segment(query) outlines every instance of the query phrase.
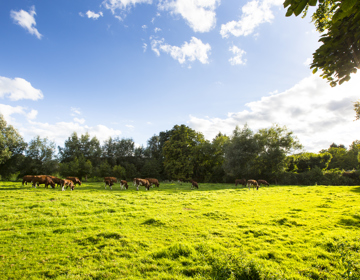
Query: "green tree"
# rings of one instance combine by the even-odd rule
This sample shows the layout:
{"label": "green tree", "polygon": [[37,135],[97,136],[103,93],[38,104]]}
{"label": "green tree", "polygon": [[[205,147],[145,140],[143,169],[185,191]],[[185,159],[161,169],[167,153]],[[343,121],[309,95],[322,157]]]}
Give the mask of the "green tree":
{"label": "green tree", "polygon": [[287,160],[287,171],[290,172],[300,173],[312,170],[316,167],[320,168],[322,170],[326,170],[331,162],[332,156],[329,152],[324,152],[319,154],[311,153],[302,153],[288,156],[286,162]]}
{"label": "green tree", "polygon": [[28,174],[35,175],[48,175],[55,174],[58,169],[58,161],[55,154],[56,150],[56,146],[55,142],[51,141],[47,138],[41,138],[39,135],[29,142],[28,146],[25,152],[25,156],[26,155],[21,174],[24,175]]}
{"label": "green tree", "polygon": [[114,176],[115,177],[121,180],[122,178],[123,180],[126,176],[126,171],[124,167],[120,165],[117,165],[113,167],[112,173]]}
{"label": "green tree", "polygon": [[323,70],[321,76],[329,81],[331,86],[335,86],[349,80],[352,73],[356,73],[360,66],[360,30],[359,26],[360,18],[360,1],[356,0],[285,0],[284,7],[288,7],[286,16],[291,16],[293,13],[296,17],[303,12],[305,16],[309,6],[318,6],[312,17],[312,19],[317,29],[322,35],[319,41],[323,44],[317,49],[313,55],[313,62],[310,67],[313,69],[313,73],[316,73],[319,69]]}
{"label": "green tree", "polygon": [[225,154],[224,169],[228,175],[238,178],[245,178],[249,179],[254,176],[256,172],[254,172],[257,161],[257,157],[261,150],[259,144],[254,137],[254,134],[247,124],[241,129],[237,125],[231,137],[229,143],[225,147]]}
{"label": "green tree", "polygon": [[259,176],[266,178],[273,181],[276,181],[280,174],[285,171],[286,165],[286,156],[291,153],[297,150],[302,148],[296,137],[293,134],[293,132],[287,130],[286,126],[282,127],[275,125],[268,129],[260,129],[255,136],[256,141],[257,141],[260,148],[260,153],[258,154],[257,167],[259,171]]}
{"label": "green tree", "polygon": [[193,177],[195,162],[195,147],[199,144],[205,142],[204,136],[200,133],[199,133],[184,125],[179,126],[175,125],[170,134],[170,139],[165,142],[163,147],[164,163],[164,167],[166,171],[170,176],[170,177],[175,179],[182,178],[189,178]]}
{"label": "green tree", "polygon": [[2,114],[0,114],[0,164],[3,164],[14,156],[22,154],[26,147],[27,146],[23,139],[17,130],[12,126],[7,124]]}
{"label": "green tree", "polygon": [[333,143],[327,150],[321,150],[320,153],[324,153],[329,152],[332,156],[331,162],[329,164],[328,169],[337,169],[335,168],[346,170],[350,170],[355,169],[357,168],[359,164],[358,157],[360,147],[359,143],[360,143],[359,141],[354,141],[350,146],[350,147],[349,151],[343,144],[337,145]]}
{"label": "green tree", "polygon": [[296,150],[301,148],[301,146],[292,132],[288,131],[286,127],[282,127],[275,125],[268,129],[260,129],[255,135],[246,124],[242,130],[238,127],[234,130],[233,135],[225,149],[225,155],[224,170],[230,175],[239,178],[267,179],[272,181],[276,181],[280,174],[285,171],[286,163],[285,159],[288,154]]}

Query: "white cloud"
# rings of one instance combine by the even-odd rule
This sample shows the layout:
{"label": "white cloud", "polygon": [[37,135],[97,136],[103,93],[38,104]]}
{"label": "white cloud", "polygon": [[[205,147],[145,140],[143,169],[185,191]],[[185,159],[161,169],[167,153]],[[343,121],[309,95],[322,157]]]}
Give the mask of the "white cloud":
{"label": "white cloud", "polygon": [[143,51],[146,52],[147,48],[147,44],[145,43],[143,43]]}
{"label": "white cloud", "polygon": [[84,118],[78,119],[80,118],[74,118],[73,120],[78,123],[81,124],[85,123],[85,119]]}
{"label": "white cloud", "polygon": [[230,64],[233,65],[245,65],[246,63],[246,58],[245,61],[242,57],[242,56],[247,53],[245,51],[241,49],[236,46],[233,46],[229,48],[229,52],[230,50],[235,56],[229,59]]}
{"label": "white cloud", "polygon": [[71,116],[81,115],[81,113],[80,108],[71,107],[71,112],[72,112]]}
{"label": "white cloud", "polygon": [[106,9],[110,9],[114,15],[116,10],[125,11],[130,9],[132,5],[133,6],[136,6],[134,5],[143,3],[148,4],[152,4],[152,0],[105,0],[101,3],[105,6]]}
{"label": "white cloud", "polygon": [[20,106],[16,106],[16,107],[8,105],[2,104],[0,104],[0,114],[2,114],[7,122],[9,122],[9,123],[17,126],[18,125],[12,115],[17,114],[25,116],[28,119],[26,120],[31,120],[35,119],[38,113],[38,111],[36,110],[32,110],[31,109],[29,113],[27,108]]}
{"label": "white cloud", "polygon": [[307,58],[305,62],[304,63],[305,66],[309,66],[312,62],[312,59],[311,58]]}
{"label": "white cloud", "polygon": [[198,59],[201,63],[205,64],[209,63],[208,58],[208,54],[212,47],[208,44],[204,44],[201,40],[194,37],[190,40],[190,43],[186,42],[180,47],[176,46],[172,46],[168,44],[164,43],[164,39],[158,40],[151,38],[151,47],[154,52],[160,57],[160,51],[170,54],[173,59],[178,60],[181,65],[188,62],[192,62]]}
{"label": "white cloud", "polygon": [[147,28],[147,25],[143,25],[142,28],[144,30],[148,29]]}
{"label": "white cloud", "polygon": [[177,14],[181,15],[192,29],[196,32],[207,32],[211,30],[215,27],[216,23],[216,15],[215,10],[220,3],[220,0],[160,0],[158,7],[161,10],[165,10],[169,11],[173,14]]}
{"label": "white cloud", "polygon": [[26,116],[29,120],[33,120],[36,119],[38,112],[38,111],[33,109],[28,113],[27,112]]}
{"label": "white cloud", "polygon": [[228,38],[230,34],[237,37],[241,36],[245,36],[249,35],[253,33],[256,27],[263,23],[273,21],[274,16],[270,8],[273,6],[277,6],[281,5],[283,1],[275,0],[264,0],[261,2],[257,0],[253,0],[245,4],[242,8],[242,15],[240,20],[236,21],[231,21],[225,24],[222,24],[220,33],[223,38]]}
{"label": "white cloud", "polygon": [[134,126],[132,125],[124,125],[129,128],[134,128]]}
{"label": "white cloud", "polygon": [[161,32],[161,29],[156,27],[154,30],[155,33],[159,32],[160,30]]}
{"label": "white cloud", "polygon": [[98,14],[92,11],[88,10],[86,13],[86,14],[88,18],[93,18],[91,19],[97,20],[98,18],[103,16],[103,13],[100,11]]}
{"label": "white cloud", "polygon": [[269,127],[276,123],[282,126],[286,125],[288,129],[294,132],[304,146],[306,151],[317,152],[322,149],[327,147],[333,142],[341,144],[350,145],[353,140],[360,140],[360,121],[354,122],[355,117],[355,113],[353,109],[353,102],[359,98],[360,79],[359,75],[354,75],[350,81],[332,89],[326,81],[314,75],[304,79],[293,87],[286,91],[281,93],[274,93],[270,96],[262,97],[261,100],[247,103],[248,110],[244,110],[236,113],[228,113],[227,118],[215,118],[209,119],[190,116],[189,125],[196,130],[203,132],[208,139],[212,139],[220,131],[230,136],[236,125],[243,126],[246,122],[252,130],[256,131],[261,128]]}
{"label": "white cloud", "polygon": [[12,79],[5,77],[1,77],[0,75],[0,98],[2,98],[6,97],[13,101],[17,101],[23,99],[28,99],[35,100],[42,99],[43,97],[41,90],[33,88],[30,82],[27,81],[21,78],[16,78]]}
{"label": "white cloud", "polygon": [[35,8],[36,7],[32,6],[29,11],[30,12],[27,12],[23,10],[17,11],[11,10],[10,14],[11,18],[13,18],[16,24],[20,25],[22,27],[27,30],[30,34],[35,35],[40,40],[42,36],[38,31],[35,26],[36,26],[35,15],[36,15]]}
{"label": "white cloud", "polygon": [[47,137],[58,145],[63,146],[66,139],[75,131],[78,135],[85,134],[87,131],[92,137],[96,136],[100,141],[104,141],[110,137],[119,136],[122,131],[109,128],[103,125],[98,125],[90,127],[86,125],[84,126],[76,122],[60,122],[53,124],[37,122],[29,121],[28,125],[19,128],[20,132],[30,138],[32,138],[38,135],[42,137]]}

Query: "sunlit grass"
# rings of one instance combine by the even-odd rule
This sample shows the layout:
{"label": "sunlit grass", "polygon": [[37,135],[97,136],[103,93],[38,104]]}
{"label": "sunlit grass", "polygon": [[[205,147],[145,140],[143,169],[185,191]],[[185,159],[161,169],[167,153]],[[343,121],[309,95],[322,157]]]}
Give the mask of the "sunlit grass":
{"label": "sunlit grass", "polygon": [[191,184],[160,184],[160,188],[136,191],[131,185],[129,190],[120,190],[119,185],[113,186],[113,190],[105,190],[103,183],[86,183],[72,191],[56,189],[33,188],[10,182],[0,182],[0,279],[220,279],[360,279],[359,269],[360,251],[360,187],[336,186],[279,186],[261,187],[258,191],[226,184],[199,184],[199,190],[190,190]]}

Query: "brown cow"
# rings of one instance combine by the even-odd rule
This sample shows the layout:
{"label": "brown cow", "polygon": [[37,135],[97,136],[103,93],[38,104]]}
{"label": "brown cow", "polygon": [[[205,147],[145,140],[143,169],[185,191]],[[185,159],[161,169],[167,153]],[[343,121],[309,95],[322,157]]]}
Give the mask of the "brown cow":
{"label": "brown cow", "polygon": [[261,184],[269,186],[269,183],[267,181],[259,179],[258,181],[257,181],[260,186]]}
{"label": "brown cow", "polygon": [[72,192],[73,189],[74,190],[75,185],[73,181],[69,179],[65,179],[63,180],[62,181],[62,191],[66,191],[64,190],[67,189],[69,186]]}
{"label": "brown cow", "polygon": [[258,191],[259,186],[258,182],[255,180],[251,179],[247,181],[247,185],[250,191],[250,187],[251,185],[254,190],[255,186]]}
{"label": "brown cow", "polygon": [[150,184],[150,186],[155,185],[157,187],[159,187],[159,183],[157,179],[153,178],[145,178],[145,180],[148,180]]}
{"label": "brown cow", "polygon": [[107,186],[106,181],[110,181],[114,183],[117,183],[117,178],[115,177],[104,177],[105,187],[106,189],[106,184]]}
{"label": "brown cow", "polygon": [[74,185],[78,184],[81,185],[82,184],[80,180],[76,177],[66,177],[67,180],[71,180],[74,184]]}
{"label": "brown cow", "polygon": [[150,184],[148,180],[144,179],[135,178],[135,183],[137,187],[137,189],[138,191],[140,186],[145,186],[146,190],[149,190],[150,188]]}
{"label": "brown cow", "polygon": [[198,189],[199,189],[198,184],[196,181],[192,180],[189,181],[192,183],[191,189],[195,188]]}
{"label": "brown cow", "polygon": [[112,189],[112,187],[114,184],[115,183],[111,180],[105,180],[105,190],[107,185],[108,187],[109,185],[110,189]]}
{"label": "brown cow", "polygon": [[242,184],[245,188],[246,184],[246,179],[236,179],[235,182],[235,186],[237,186],[238,184]]}
{"label": "brown cow", "polygon": [[126,188],[124,189],[128,189],[128,185],[126,180],[122,180],[121,179],[120,184],[121,189]]}
{"label": "brown cow", "polygon": [[46,175],[40,175],[38,176],[33,176],[32,183],[32,187],[33,185],[36,189],[36,185],[40,186],[40,184],[44,184],[47,189],[49,184],[53,188],[55,188],[55,184],[52,180],[51,178]]}
{"label": "brown cow", "polygon": [[32,175],[25,175],[23,178],[22,184],[23,186],[25,182],[26,186],[29,181],[30,184],[30,181],[31,183],[34,176]]}
{"label": "brown cow", "polygon": [[61,186],[62,188],[62,182],[63,180],[54,176],[47,176],[50,177],[52,180],[56,185],[57,186]]}

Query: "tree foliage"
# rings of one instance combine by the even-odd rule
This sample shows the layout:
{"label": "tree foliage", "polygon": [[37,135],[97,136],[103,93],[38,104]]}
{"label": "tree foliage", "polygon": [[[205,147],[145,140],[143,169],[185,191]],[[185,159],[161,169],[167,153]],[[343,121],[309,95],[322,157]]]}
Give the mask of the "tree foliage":
{"label": "tree foliage", "polygon": [[287,163],[285,161],[287,154],[301,148],[301,146],[298,141],[286,127],[282,127],[275,125],[268,129],[262,129],[255,133],[246,125],[241,129],[238,127],[235,129],[229,143],[225,149],[225,158],[224,167],[226,172],[233,176],[238,178],[255,179],[263,179],[276,180],[280,173],[284,171]]}
{"label": "tree foliage", "polygon": [[290,16],[293,14],[297,16],[304,11],[305,16],[309,6],[318,6],[312,17],[312,19],[318,31],[323,33],[319,41],[323,44],[317,49],[313,55],[313,62],[310,67],[315,74],[320,68],[323,72],[320,76],[329,81],[331,86],[341,85],[344,82],[350,80],[351,74],[355,74],[360,67],[360,1],[356,0],[285,0],[284,7],[288,7],[286,16]]}
{"label": "tree foliage", "polygon": [[204,136],[192,129],[184,125],[179,126],[175,125],[170,134],[170,139],[166,141],[163,147],[164,161],[164,166],[167,173],[174,179],[181,179],[189,178],[193,177],[195,160],[194,154],[195,148],[198,144],[205,142]]}
{"label": "tree foliage", "polygon": [[12,126],[7,124],[2,114],[0,114],[0,164],[3,164],[13,156],[17,154],[21,154],[24,150],[26,148],[26,144],[23,140],[23,139],[17,130]]}

